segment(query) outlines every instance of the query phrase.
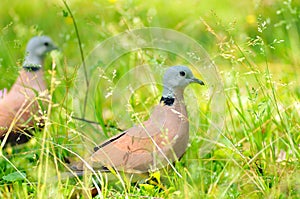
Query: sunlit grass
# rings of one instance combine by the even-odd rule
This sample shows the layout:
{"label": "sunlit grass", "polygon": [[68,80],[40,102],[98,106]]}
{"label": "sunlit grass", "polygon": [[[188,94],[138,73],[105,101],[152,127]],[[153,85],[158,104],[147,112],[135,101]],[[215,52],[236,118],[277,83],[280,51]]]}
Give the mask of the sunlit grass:
{"label": "sunlit grass", "polygon": [[[121,173],[113,183],[107,183],[106,176],[93,177],[101,191],[99,198],[135,198],[150,197],[173,198],[300,198],[299,164],[300,120],[299,54],[300,50],[299,3],[295,1],[278,1],[244,2],[237,4],[234,0],[224,4],[217,1],[167,2],[153,1],[153,6],[141,1],[113,1],[93,2],[75,1],[69,4],[78,24],[83,50],[86,56],[99,43],[108,38],[129,29],[147,26],[155,26],[171,28],[190,35],[203,46],[217,65],[223,81],[226,95],[226,104],[225,127],[214,149],[205,155],[201,155],[201,146],[208,141],[205,136],[209,123],[210,106],[207,88],[192,86],[185,91],[186,102],[190,118],[190,144],[186,153],[180,161],[175,163],[175,168],[181,177],[171,168],[161,170],[162,189],[158,186],[140,186],[127,181]],[[48,34],[60,46],[61,52],[54,54],[46,60],[46,76],[53,101],[48,108],[46,127],[35,135],[29,143],[15,148],[9,147],[3,149],[0,161],[0,198],[68,198],[77,194],[91,196],[90,190],[93,185],[89,175],[82,178],[68,178],[65,173],[70,172],[68,163],[87,156],[93,152],[93,147],[120,131],[113,128],[102,129],[98,126],[75,120],[72,115],[81,117],[84,103],[75,100],[85,95],[85,86],[77,81],[75,68],[82,66],[77,40],[72,21],[61,1],[44,4],[38,1],[31,3],[3,1],[1,8],[0,65],[0,89],[9,88],[13,84],[22,61],[23,54],[26,43],[31,36],[38,34]],[[162,86],[147,84],[134,90],[126,89],[122,94],[125,98],[116,98],[112,93],[143,79],[142,75],[136,77],[128,72],[137,66],[145,64],[152,65],[147,78],[153,78],[156,82],[161,83],[161,76],[154,67],[177,64],[187,64],[180,58],[165,52],[141,50],[124,55],[105,69],[88,67],[89,72],[97,70],[91,80],[91,91],[88,100],[86,118],[99,122],[103,126],[109,124],[125,129],[148,118],[152,107],[159,102]],[[53,71],[51,61],[56,66]],[[22,177],[17,172],[27,175]]]}

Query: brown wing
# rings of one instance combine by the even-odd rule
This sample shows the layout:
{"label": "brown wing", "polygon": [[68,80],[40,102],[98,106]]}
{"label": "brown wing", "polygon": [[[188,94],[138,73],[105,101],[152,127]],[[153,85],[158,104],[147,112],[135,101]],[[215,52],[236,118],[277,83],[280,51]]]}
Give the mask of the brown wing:
{"label": "brown wing", "polygon": [[183,154],[186,148],[188,141],[188,120],[187,122],[185,107],[181,113],[172,107],[158,105],[154,110],[149,120],[140,125],[131,128],[122,134],[116,136],[110,141],[105,143],[93,154],[88,162],[91,164],[94,169],[102,169],[103,167],[110,167],[132,173],[142,173],[146,172],[150,169],[160,168],[167,165],[167,158],[172,162]]}

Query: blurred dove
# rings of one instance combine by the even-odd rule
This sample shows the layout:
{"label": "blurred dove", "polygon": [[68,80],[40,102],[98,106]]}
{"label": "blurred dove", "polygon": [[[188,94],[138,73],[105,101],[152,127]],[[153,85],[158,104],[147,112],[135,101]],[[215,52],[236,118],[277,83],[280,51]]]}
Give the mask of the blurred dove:
{"label": "blurred dove", "polygon": [[91,167],[95,170],[104,172],[113,169],[127,173],[135,174],[141,174],[158,169],[162,168],[172,163],[180,158],[185,152],[188,144],[189,136],[189,123],[183,97],[184,89],[191,83],[196,83],[204,85],[202,81],[194,77],[190,69],[185,66],[174,66],[167,69],[164,75],[163,82],[164,88],[160,104],[155,107],[149,119],[143,123],[133,127],[113,137],[94,149],[96,151],[84,162],[74,163],[71,167],[74,172],[78,174],[83,173],[85,168]]}
{"label": "blurred dove", "polygon": [[28,142],[29,127],[33,127],[35,123],[34,115],[42,115],[38,113],[41,107],[36,98],[40,93],[46,91],[46,83],[43,78],[44,74],[43,65],[46,53],[47,53],[57,48],[49,37],[45,36],[35,36],[27,43],[25,58],[22,69],[16,81],[8,93],[0,101],[0,138],[4,143],[2,145],[9,143],[13,145]]}

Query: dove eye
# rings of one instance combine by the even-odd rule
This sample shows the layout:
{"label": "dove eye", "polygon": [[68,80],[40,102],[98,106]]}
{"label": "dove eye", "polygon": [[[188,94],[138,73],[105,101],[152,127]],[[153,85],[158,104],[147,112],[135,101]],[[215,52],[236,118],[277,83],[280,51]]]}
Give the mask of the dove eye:
{"label": "dove eye", "polygon": [[185,76],[187,74],[183,71],[181,71],[179,72],[180,76]]}
{"label": "dove eye", "polygon": [[49,46],[49,43],[47,42],[44,43],[45,46]]}

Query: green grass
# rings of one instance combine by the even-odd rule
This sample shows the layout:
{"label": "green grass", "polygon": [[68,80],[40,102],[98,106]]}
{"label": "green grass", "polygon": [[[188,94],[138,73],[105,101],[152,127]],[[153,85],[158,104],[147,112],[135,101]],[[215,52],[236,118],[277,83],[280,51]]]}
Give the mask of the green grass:
{"label": "green grass", "polygon": [[[125,129],[148,118],[152,106],[158,103],[161,92],[161,67],[180,63],[188,65],[188,61],[181,57],[167,52],[153,49],[144,49],[122,55],[108,66],[96,67],[97,59],[88,55],[96,45],[111,37],[128,30],[144,27],[156,27],[169,28],[183,33],[194,39],[205,48],[211,58],[217,66],[223,83],[226,98],[225,125],[214,148],[207,153],[201,153],[204,146],[214,142],[207,134],[210,123],[211,110],[219,103],[211,104],[208,87],[189,86],[184,94],[190,118],[190,144],[185,155],[174,167],[181,177],[171,168],[161,171],[162,189],[158,186],[138,186],[121,180],[105,184],[105,177],[98,185],[102,190],[102,195],[97,198],[139,198],[150,197],[173,198],[300,198],[300,166],[299,162],[300,150],[300,102],[299,70],[300,58],[300,4],[296,1],[242,1],[238,3],[231,0],[221,1],[163,1],[153,0],[151,5],[143,1],[68,1],[76,20],[90,79],[90,90],[86,118]],[[76,192],[83,192],[93,185],[88,178],[72,179],[65,179],[64,173],[69,171],[66,159],[78,160],[78,155],[85,157],[92,152],[94,146],[109,137],[119,132],[115,129],[105,129],[103,133],[98,127],[71,119],[71,115],[82,116],[84,100],[86,90],[81,59],[76,32],[71,17],[62,1],[43,2],[35,0],[29,2],[3,0],[0,7],[0,45],[0,89],[9,88],[15,80],[21,65],[26,43],[33,35],[44,34],[51,36],[62,51],[51,54],[46,62],[47,78],[53,102],[48,108],[47,124],[43,130],[35,133],[35,138],[26,144],[15,148],[8,147],[2,150],[0,161],[0,198],[69,198]],[[149,64],[149,72],[137,73],[134,69],[144,64]],[[154,79],[157,84],[141,82],[145,79]],[[53,60],[56,66],[54,73],[51,69]],[[128,86],[133,86],[133,94]],[[121,93],[121,99],[116,93]],[[204,75],[197,73],[197,77]]]}

